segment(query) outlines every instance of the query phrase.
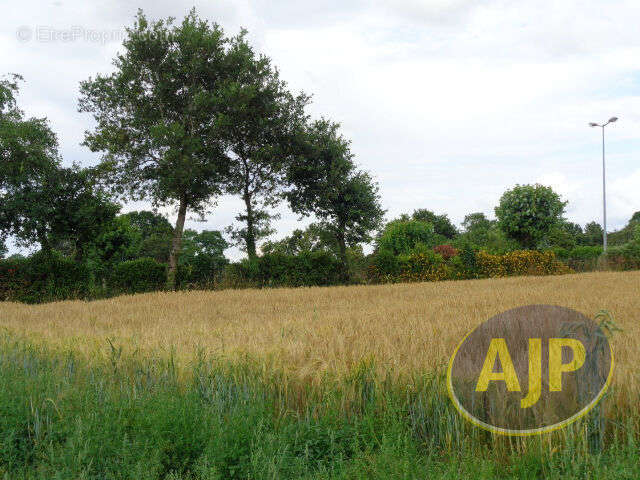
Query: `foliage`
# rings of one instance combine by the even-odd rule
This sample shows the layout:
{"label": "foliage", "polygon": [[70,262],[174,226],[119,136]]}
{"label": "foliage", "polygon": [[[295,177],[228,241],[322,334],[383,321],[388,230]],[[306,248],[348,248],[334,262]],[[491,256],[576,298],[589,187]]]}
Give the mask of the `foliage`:
{"label": "foliage", "polygon": [[181,288],[188,287],[194,287],[201,288],[214,286],[221,281],[228,261],[224,255],[224,250],[230,247],[219,231],[211,231],[205,230],[199,233],[192,230],[185,230],[184,235],[178,273],[178,283]]}
{"label": "foliage", "polygon": [[368,173],[356,169],[348,141],[338,133],[339,125],[325,120],[315,122],[308,128],[300,142],[297,154],[288,167],[287,177],[290,187],[285,194],[293,212],[304,215],[312,214],[322,222],[325,228],[332,232],[338,245],[342,277],[348,277],[348,266],[347,247],[371,240],[371,234],[381,223],[384,212],[381,206],[377,185]]}
{"label": "foliage", "polygon": [[288,287],[334,285],[341,281],[340,261],[335,255],[322,251],[306,251],[293,255],[289,255],[278,253],[265,254],[252,260],[247,259],[242,262],[230,266],[228,282],[234,285],[249,285],[261,287],[273,287],[284,286]]}
{"label": "foliage", "polygon": [[277,253],[289,255],[295,255],[302,252],[318,251],[334,252],[337,256],[339,249],[336,239],[332,232],[321,223],[312,223],[304,230],[298,229],[294,230],[290,235],[280,240],[274,241],[268,241],[262,244],[261,249],[264,254]]}
{"label": "foliage", "polygon": [[412,254],[407,257],[401,257],[400,272],[400,281],[437,281],[449,279],[452,275],[452,271],[444,261],[442,256],[436,253],[432,250],[428,250],[423,253],[416,253]]}
{"label": "foliage", "polygon": [[387,223],[377,240],[376,251],[386,251],[390,252],[394,255],[408,254],[419,244],[423,244],[429,249],[441,243],[442,237],[436,234],[432,224],[417,220],[395,220]]}
{"label": "foliage", "polygon": [[161,289],[166,279],[166,265],[158,262],[150,258],[138,258],[140,259],[125,261],[117,264],[111,277],[111,285],[114,290],[124,293],[137,293],[153,291]]}
{"label": "foliage", "polygon": [[274,217],[268,213],[267,207],[273,207],[279,202],[287,163],[293,153],[291,149],[295,137],[302,128],[306,118],[304,110],[310,99],[304,93],[295,97],[288,91],[286,83],[280,79],[278,70],[272,65],[268,57],[256,53],[246,40],[246,31],[231,39],[228,53],[235,71],[226,87],[227,97],[223,115],[224,134],[229,143],[231,165],[229,181],[226,187],[227,192],[240,195],[245,205],[245,212],[235,218],[244,224],[242,228],[229,227],[232,239],[248,253],[249,258],[256,257],[256,243],[274,233],[269,224]]}
{"label": "foliage", "polygon": [[411,379],[411,384],[378,380],[380,373],[373,362],[357,361],[347,379],[331,377],[311,384],[295,380],[282,371],[265,371],[264,366],[248,359],[234,363],[199,356],[186,371],[187,381],[179,381],[175,360],[147,354],[127,355],[119,344],[109,344],[108,362],[88,363],[72,352],[61,353],[5,335],[0,340],[0,394],[2,450],[0,469],[7,478],[113,478],[143,480],[282,478],[353,479],[426,478],[430,479],[607,478],[637,478],[640,473],[637,460],[638,429],[633,416],[616,414],[604,449],[591,454],[586,437],[592,432],[588,421],[564,430],[561,438],[552,438],[543,446],[536,437],[518,442],[502,442],[471,427],[453,409],[438,372],[426,372]]}
{"label": "foliage", "polygon": [[[623,245],[633,240],[635,228],[640,224],[640,212],[635,212],[630,219],[626,226],[619,231],[613,232],[608,233],[608,245]],[[600,244],[603,243],[601,239]]]}
{"label": "foliage", "polygon": [[435,233],[449,239],[455,238],[458,233],[457,229],[451,222],[446,214],[438,215],[426,209],[417,209],[412,213],[411,219],[430,223],[433,225]]}
{"label": "foliage", "polygon": [[261,240],[267,238],[275,232],[271,225],[272,221],[280,218],[280,214],[271,214],[268,210],[258,209],[255,205],[251,205],[244,214],[239,214],[234,218],[245,225],[241,227],[230,225],[224,230],[229,236],[233,244],[237,245],[240,249],[248,254],[252,258],[256,256],[256,243]]}
{"label": "foliage", "polygon": [[549,233],[552,228],[560,223],[567,202],[563,202],[560,197],[551,188],[537,184],[535,185],[518,185],[512,189],[505,192],[500,199],[499,206],[494,209],[501,229],[510,237],[516,240],[525,248],[533,248]]}
{"label": "foliage", "polygon": [[30,246],[38,242],[47,251],[51,250],[53,244],[69,241],[78,260],[82,260],[89,244],[118,211],[119,207],[110,202],[97,186],[92,171],[77,167],[61,168],[57,147],[57,138],[50,128],[46,118],[26,118],[17,106],[15,96],[18,90],[17,82],[22,78],[14,76],[12,80],[0,80],[0,239],[12,234],[20,246]]}
{"label": "foliage", "polygon": [[459,250],[452,246],[447,244],[438,245],[433,248],[434,252],[442,256],[442,258],[446,261],[459,254]]}
{"label": "foliage", "polygon": [[406,281],[429,281],[450,280],[472,278],[489,278],[516,275],[551,275],[568,273],[572,270],[557,259],[553,252],[549,251],[545,252],[527,250],[507,252],[501,255],[494,255],[481,250],[477,251],[470,245],[465,245],[453,256],[446,258],[432,250],[422,251],[405,255],[394,256],[389,250],[379,252],[368,272],[369,280],[375,282]]}
{"label": "foliage", "polygon": [[478,270],[481,276],[492,277],[501,277],[511,275],[549,275],[569,273],[570,269],[559,261],[556,258],[554,253],[550,251],[542,252],[530,250],[517,251],[509,252],[503,255],[492,255],[482,251],[478,252],[477,257]]}
{"label": "foliage", "polygon": [[0,260],[0,300],[16,301],[28,303],[42,303],[60,300],[82,298],[89,293],[90,275],[88,270],[85,266],[65,257],[54,251],[48,252],[41,251],[27,258],[11,259]]}
{"label": "foliage", "polygon": [[171,246],[171,240],[173,236],[173,228],[164,216],[154,212],[148,211],[132,211],[121,216],[129,220],[129,225],[140,232],[140,246],[136,256],[153,258],[160,263],[164,263],[168,262]]}
{"label": "foliage", "polygon": [[600,224],[596,222],[590,222],[585,226],[584,231],[584,245],[603,245],[603,230]]}
{"label": "foliage", "polygon": [[227,54],[229,41],[219,26],[200,19],[193,9],[178,26],[171,20],[151,22],[139,11],[133,27],[128,28],[122,51],[114,60],[115,69],[112,73],[91,78],[81,84],[80,111],[93,113],[96,123],[96,128],[85,136],[85,143],[93,151],[105,151],[102,166],[119,193],[127,192],[132,198],[149,199],[156,205],[178,205],[178,214],[167,275],[167,288],[175,288],[175,274],[187,210],[202,213],[213,198],[222,192],[229,167],[229,159],[225,151],[224,129],[225,109],[230,103],[228,85],[233,79],[232,58]]}

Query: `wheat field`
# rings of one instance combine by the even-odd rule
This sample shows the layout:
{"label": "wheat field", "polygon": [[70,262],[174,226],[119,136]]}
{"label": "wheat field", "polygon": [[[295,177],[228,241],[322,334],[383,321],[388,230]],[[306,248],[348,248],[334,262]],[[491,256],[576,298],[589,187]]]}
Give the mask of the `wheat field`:
{"label": "wheat field", "polygon": [[302,379],[312,379],[327,372],[346,373],[363,360],[374,360],[378,370],[394,376],[441,367],[464,335],[482,321],[506,309],[527,304],[553,304],[573,308],[592,318],[598,310],[607,309],[624,331],[612,339],[616,362],[615,379],[619,385],[638,386],[640,381],[635,365],[640,356],[640,272],[596,272],[590,273],[542,277],[527,277],[428,283],[315,288],[203,291],[141,294],[91,302],[71,301],[32,306],[12,303],[0,303],[0,326],[55,348],[71,349],[90,358],[108,354],[110,342],[129,352],[139,351],[169,353],[188,362],[197,350],[216,357],[232,358],[246,355],[266,361]]}

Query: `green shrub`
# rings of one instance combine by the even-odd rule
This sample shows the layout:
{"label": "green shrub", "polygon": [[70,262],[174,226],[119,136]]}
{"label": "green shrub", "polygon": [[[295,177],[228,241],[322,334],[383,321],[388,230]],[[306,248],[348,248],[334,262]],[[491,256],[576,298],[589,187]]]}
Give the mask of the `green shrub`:
{"label": "green shrub", "polygon": [[180,288],[212,288],[219,284],[222,280],[225,272],[225,268],[227,264],[224,258],[219,256],[202,253],[201,254],[193,256],[185,263],[178,266],[176,281]]}
{"label": "green shrub", "polygon": [[603,252],[603,248],[600,246],[577,246],[569,251],[568,258],[572,260],[593,260],[598,258]]}
{"label": "green shrub", "polygon": [[166,265],[158,262],[150,258],[142,258],[134,260],[126,261],[116,265],[111,276],[111,286],[114,291],[118,293],[137,293],[146,292],[163,289],[166,282]]}
{"label": "green shrub", "polygon": [[63,256],[59,253],[54,251],[47,253],[40,251],[27,258],[0,260],[0,300],[18,301],[28,303],[42,303],[52,301],[86,297],[91,284],[89,271],[85,266]]}
{"label": "green shrub", "polygon": [[317,251],[307,251],[294,255],[289,255],[281,253],[274,253],[266,254],[251,261],[247,260],[229,265],[226,270],[223,282],[225,286],[234,287],[245,287],[249,286],[260,287],[268,286],[273,287],[281,286],[287,287],[332,285],[340,283],[340,262],[334,254],[319,250]]}
{"label": "green shrub", "polygon": [[443,280],[451,278],[451,270],[446,266],[442,256],[436,253],[432,250],[428,250],[424,253],[413,254],[401,259],[401,279],[405,281],[434,281]]}
{"label": "green shrub", "polygon": [[419,244],[425,244],[429,249],[446,240],[446,238],[435,233],[433,225],[427,222],[416,220],[395,220],[387,224],[377,242],[377,251],[390,251],[395,255],[404,254],[408,254]]}

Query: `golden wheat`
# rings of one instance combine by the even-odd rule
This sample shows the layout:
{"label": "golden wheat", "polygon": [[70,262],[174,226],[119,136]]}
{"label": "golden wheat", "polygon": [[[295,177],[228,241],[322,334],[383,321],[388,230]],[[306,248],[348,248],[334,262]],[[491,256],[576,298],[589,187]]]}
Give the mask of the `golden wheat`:
{"label": "golden wheat", "polygon": [[192,359],[196,348],[215,356],[232,357],[245,354],[266,359],[302,378],[310,378],[326,372],[345,372],[364,359],[373,358],[379,370],[396,375],[443,366],[461,337],[479,323],[497,313],[516,306],[543,303],[571,307],[591,317],[600,309],[608,309],[625,331],[613,340],[617,366],[616,379],[624,378],[624,384],[640,385],[635,363],[640,357],[640,272],[598,272],[594,273],[541,277],[526,277],[430,283],[317,288],[205,291],[142,294],[92,302],[71,301],[32,306],[0,302],[0,325],[15,333],[40,340],[55,347],[75,350],[89,357],[107,353],[109,340],[129,351],[173,352],[181,359]]}

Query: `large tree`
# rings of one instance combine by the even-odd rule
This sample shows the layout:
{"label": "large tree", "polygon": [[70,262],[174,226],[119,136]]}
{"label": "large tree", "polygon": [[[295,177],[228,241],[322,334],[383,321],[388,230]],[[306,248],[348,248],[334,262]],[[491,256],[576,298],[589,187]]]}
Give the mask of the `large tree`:
{"label": "large tree", "polygon": [[446,214],[437,215],[432,211],[425,209],[418,209],[413,212],[411,218],[415,220],[432,223],[435,233],[451,240],[458,234],[457,228],[455,227]]}
{"label": "large tree", "polygon": [[505,192],[500,199],[499,205],[495,209],[496,216],[500,227],[507,236],[516,240],[525,248],[535,248],[540,240],[546,236],[553,228],[561,224],[564,211],[567,202],[562,200],[559,195],[550,188],[539,184],[533,185],[517,185],[512,189]]}
{"label": "large tree", "polygon": [[229,193],[241,195],[246,210],[235,219],[245,224],[239,228],[230,227],[228,231],[235,242],[248,253],[249,258],[255,258],[257,241],[271,234],[270,222],[275,217],[268,211],[279,202],[286,162],[292,152],[290,147],[294,136],[306,121],[304,109],[310,99],[304,94],[294,96],[288,91],[286,83],[279,78],[278,70],[273,67],[269,58],[254,51],[246,40],[245,31],[232,40],[229,55],[235,68],[233,78],[228,87],[228,102],[224,117],[232,161],[230,181],[227,187]]}
{"label": "large tree", "polygon": [[602,227],[598,222],[593,221],[585,224],[584,232],[585,244],[588,245],[594,246],[603,244],[603,231]]}
{"label": "large tree", "polygon": [[193,9],[180,24],[174,24],[173,19],[150,22],[140,10],[132,27],[128,28],[122,51],[115,59],[113,73],[92,78],[81,83],[80,111],[93,113],[96,123],[95,130],[86,133],[85,142],[92,150],[104,152],[103,164],[109,167],[110,178],[122,192],[133,198],[150,200],[155,205],[177,205],[177,219],[174,230],[167,277],[167,289],[174,289],[176,272],[187,211],[203,214],[226,185],[229,162],[224,134],[224,114],[235,67],[228,54],[229,40],[218,25],[199,19]]}
{"label": "large tree", "polygon": [[303,252],[323,251],[339,255],[339,248],[334,234],[320,223],[312,223],[305,229],[296,229],[288,236],[276,241],[269,241],[264,243],[261,248],[263,253],[291,255],[297,255]]}
{"label": "large tree", "polygon": [[57,139],[45,118],[25,118],[23,112],[17,108],[15,96],[18,90],[17,82],[21,77],[15,76],[0,83],[0,230],[3,236],[12,235],[20,245],[29,246],[38,243],[45,252],[51,251],[52,245],[67,244],[77,261],[83,261],[89,244],[99,235],[104,225],[111,221],[119,209],[101,190],[92,171],[75,165],[69,168],[61,168],[57,147]]}
{"label": "large tree", "polygon": [[16,97],[19,91],[18,82],[23,79],[18,75],[12,75],[0,81],[0,237],[15,235],[21,243],[29,243],[40,242],[43,249],[49,249],[47,216],[51,207],[50,202],[39,203],[38,193],[47,180],[59,167],[60,161],[57,149],[58,145],[57,138],[51,129],[46,118],[26,118],[23,111],[18,108]]}
{"label": "large tree", "polygon": [[325,120],[319,120],[310,125],[305,134],[298,154],[290,164],[288,170],[288,180],[290,187],[286,193],[291,209],[296,213],[304,215],[313,214],[327,230],[331,231],[337,241],[344,279],[348,280],[347,247],[371,240],[371,232],[380,227],[384,213],[381,207],[377,185],[368,173],[357,169],[350,148],[350,142],[338,133],[339,125]]}
{"label": "large tree", "polygon": [[134,211],[122,215],[129,220],[131,227],[137,229],[140,233],[140,244],[138,254],[139,257],[147,257],[152,258],[159,262],[166,263],[169,258],[173,234],[173,228],[167,219],[162,215],[158,213],[149,211]]}

